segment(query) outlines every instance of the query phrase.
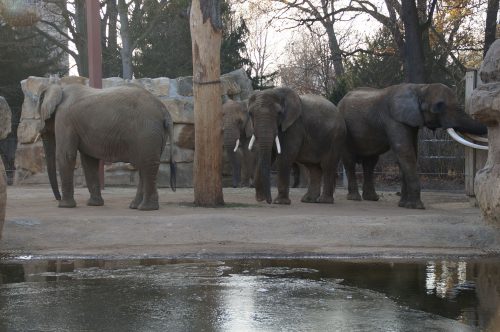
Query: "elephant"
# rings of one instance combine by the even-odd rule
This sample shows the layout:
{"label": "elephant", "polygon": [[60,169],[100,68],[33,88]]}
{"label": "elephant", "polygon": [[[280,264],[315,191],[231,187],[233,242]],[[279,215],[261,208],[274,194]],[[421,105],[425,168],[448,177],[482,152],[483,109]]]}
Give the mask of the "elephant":
{"label": "elephant", "polygon": [[[0,139],[5,139],[11,130],[11,111],[9,107],[5,98],[0,96]],[[6,178],[4,166],[1,157],[0,160],[0,238],[1,240],[3,225],[5,220],[6,204],[7,197],[6,184]]]}
{"label": "elephant", "polygon": [[[139,182],[136,195],[129,205],[130,209],[155,210],[159,208],[156,179],[160,163],[160,158],[168,136],[171,143],[173,142],[173,123],[169,112],[161,101],[144,88],[132,84],[104,89],[97,89],[78,84],[60,84],[55,82],[41,87],[37,107],[41,120],[40,134],[43,140],[49,178],[55,196],[59,201],[59,207],[75,207],[73,179],[77,151],[79,152],[86,182],[90,195],[87,205],[100,206],[104,204],[98,175],[99,159],[108,162],[130,162],[139,172]],[[170,186],[175,192],[176,166],[173,158],[173,148],[170,152]],[[59,193],[56,172],[56,164],[60,174],[62,197]]]}
{"label": "elephant", "polygon": [[[452,128],[461,132],[478,135],[487,134],[487,128],[467,115],[461,108],[453,91],[445,85],[440,83],[424,84],[403,83],[381,89],[369,88],[359,88],[351,91],[342,98],[338,105],[339,110],[343,114],[347,128],[346,148],[342,157],[348,181],[348,200],[366,200],[377,201],[379,197],[375,190],[374,181],[374,169],[378,161],[379,155],[389,150],[394,152],[399,166],[402,179],[399,207],[415,209],[425,209],[420,197],[420,184],[417,172],[418,129],[424,126],[432,130],[439,128]],[[363,168],[363,192],[361,197],[359,193],[355,172],[355,163],[361,163]]]}
{"label": "elephant", "polygon": [[[253,181],[253,176],[256,164],[256,154],[254,150],[247,149],[250,139],[253,134],[253,126],[247,108],[247,103],[244,101],[236,101],[228,99],[222,106],[223,116],[223,143],[225,153],[229,159],[231,165],[232,175],[232,186],[235,188],[241,185],[248,186],[252,185]],[[243,181],[240,177],[243,172]]]}
{"label": "elephant", "polygon": [[[253,187],[254,177],[257,161],[257,154],[254,147],[252,150],[247,149],[250,139],[254,132],[247,105],[249,101],[236,101],[229,99],[223,104],[223,125],[224,151],[230,162],[232,174],[232,187],[235,188],[241,186]],[[292,166],[292,176],[294,181],[292,187],[297,187],[300,182],[300,168],[295,162]]]}
{"label": "elephant", "polygon": [[[255,180],[256,200],[279,204],[290,204],[289,192],[290,172],[293,162],[302,164],[309,170],[309,181],[308,190],[300,201],[308,203],[333,203],[337,169],[345,143],[346,131],[345,123],[342,116],[334,104],[321,96],[313,95],[298,95],[293,89],[282,87],[255,92],[249,99],[249,111],[253,122],[255,135],[251,145],[255,142],[258,148],[258,159]],[[271,163],[276,157],[278,197],[271,199],[270,182]]]}

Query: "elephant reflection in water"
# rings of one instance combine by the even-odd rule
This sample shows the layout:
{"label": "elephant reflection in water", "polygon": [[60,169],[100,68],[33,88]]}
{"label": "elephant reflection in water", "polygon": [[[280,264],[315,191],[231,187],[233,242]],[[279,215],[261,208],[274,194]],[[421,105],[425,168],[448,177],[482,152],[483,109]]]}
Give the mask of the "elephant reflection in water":
{"label": "elephant reflection in water", "polygon": [[[346,148],[342,160],[348,177],[348,200],[370,200],[375,201],[379,199],[374,187],[374,169],[378,161],[379,155],[389,150],[393,150],[402,174],[401,197],[399,203],[400,207],[416,209],[424,209],[420,196],[420,184],[417,172],[417,152],[418,144],[417,137],[419,128],[424,126],[432,130],[439,128],[450,128],[466,133],[477,135],[487,134],[487,128],[467,115],[459,105],[454,92],[448,87],[442,84],[411,84],[407,83],[391,86],[383,89],[361,88],[351,91],[339,102],[338,107],[344,118],[347,128]],[[359,195],[355,171],[355,163],[361,163],[363,167],[363,194]]]}

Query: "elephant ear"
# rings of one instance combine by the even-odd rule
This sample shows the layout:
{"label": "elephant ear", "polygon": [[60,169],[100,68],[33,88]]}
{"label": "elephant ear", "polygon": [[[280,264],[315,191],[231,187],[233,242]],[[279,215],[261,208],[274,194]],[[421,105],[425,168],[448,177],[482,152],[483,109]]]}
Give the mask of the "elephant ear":
{"label": "elephant ear", "polygon": [[424,124],[424,119],[418,94],[415,90],[410,87],[406,85],[398,86],[398,89],[393,95],[391,99],[390,112],[392,118],[399,122],[407,125],[413,127],[422,127]]}
{"label": "elephant ear", "polygon": [[287,88],[278,88],[276,92],[280,98],[280,102],[282,109],[282,113],[280,118],[281,130],[286,131],[300,116],[302,112],[302,103],[300,98],[298,94],[292,90]]}
{"label": "elephant ear", "polygon": [[52,117],[55,111],[57,106],[62,100],[63,95],[62,88],[59,84],[51,84],[46,88],[42,89],[42,90],[39,94],[38,109],[42,122],[44,122]]}

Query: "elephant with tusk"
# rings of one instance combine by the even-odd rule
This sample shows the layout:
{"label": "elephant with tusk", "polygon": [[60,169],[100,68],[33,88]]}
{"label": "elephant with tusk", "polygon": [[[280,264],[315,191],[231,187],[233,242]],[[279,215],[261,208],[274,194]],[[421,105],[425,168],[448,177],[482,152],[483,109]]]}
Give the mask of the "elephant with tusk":
{"label": "elephant with tusk", "polygon": [[[402,174],[401,198],[399,202],[399,207],[423,209],[424,205],[420,198],[420,184],[417,172],[417,137],[419,128],[424,126],[430,129],[443,128],[463,143],[480,149],[480,145],[469,142],[456,135],[455,130],[464,133],[475,135],[483,135],[487,133],[487,127],[468,116],[459,105],[454,92],[448,87],[442,84],[416,84],[406,83],[387,87],[383,89],[361,88],[349,92],[340,102],[338,106],[345,119],[347,128],[347,143],[345,152],[342,159],[346,170],[348,181],[348,199],[355,200],[378,200],[379,198],[375,190],[373,174],[379,155],[391,149],[395,155]],[[363,193],[361,198],[359,192],[355,172],[355,165],[359,161],[363,167]]]}
{"label": "elephant with tusk", "polygon": [[231,165],[232,175],[232,186],[237,187],[241,185],[248,186],[252,185],[253,181],[253,176],[256,164],[256,153],[246,148],[254,132],[252,123],[247,108],[247,103],[244,101],[227,100],[223,105],[222,109],[223,113],[223,141],[225,154],[229,159]]}
{"label": "elephant with tusk", "polygon": [[[254,129],[255,136],[250,143],[250,148],[256,143],[258,159],[255,180],[256,197],[257,201],[264,201],[277,204],[290,204],[289,191],[290,173],[293,163],[303,164],[309,171],[309,184],[307,192],[302,198],[302,202],[313,203],[333,203],[337,167],[344,147],[346,130],[344,119],[334,104],[320,96],[312,95],[300,95],[288,88],[275,88],[254,93],[250,98],[248,106]],[[272,161],[276,158],[278,195],[273,202],[270,189],[271,185],[270,177]]]}
{"label": "elephant with tusk", "polygon": [[[136,195],[129,207],[133,209],[146,210],[157,210],[159,206],[156,179],[160,163],[160,157],[168,138],[172,143],[173,137],[173,123],[170,115],[163,103],[146,89],[133,85],[129,85],[103,89],[96,89],[78,84],[61,85],[56,81],[41,87],[37,107],[41,121],[41,136],[44,144],[49,178],[55,197],[59,200],[59,207],[75,207],[73,180],[74,168],[77,154],[79,150],[86,182],[91,196],[86,205],[99,206],[104,204],[101,194],[98,172],[99,160],[110,162],[130,162],[139,172],[139,182]],[[171,187],[175,191],[176,166],[170,149]],[[56,173],[56,163],[60,173],[62,197],[59,192]]]}

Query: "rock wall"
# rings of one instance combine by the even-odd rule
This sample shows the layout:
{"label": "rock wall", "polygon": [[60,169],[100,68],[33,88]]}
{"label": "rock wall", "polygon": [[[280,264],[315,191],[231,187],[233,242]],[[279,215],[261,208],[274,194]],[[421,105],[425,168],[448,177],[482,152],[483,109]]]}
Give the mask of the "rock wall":
{"label": "rock wall", "polygon": [[[174,157],[177,164],[177,187],[192,187],[194,151],[194,114],[192,77],[181,77],[174,79],[161,77],[153,79],[149,78],[135,79],[128,81],[118,78],[109,78],[103,79],[103,88],[118,86],[128,83],[132,83],[142,86],[154,94],[165,104],[173,119],[174,125]],[[40,85],[48,83],[49,78],[31,77],[21,82],[24,98],[20,123],[18,129],[18,144],[16,154],[16,169],[15,184],[48,184],[42,143],[38,134],[40,118],[36,110],[38,99],[38,90]],[[222,86],[222,97],[237,100],[247,99],[252,92],[251,82],[242,68],[221,76]],[[105,164],[105,185],[136,185],[138,181],[138,175],[131,165],[124,163]],[[158,179],[158,186],[163,187],[169,186],[169,180],[170,176],[168,160],[170,141],[162,156]],[[65,77],[60,80],[65,83],[78,83],[88,85],[88,79],[81,77]],[[84,185],[83,171],[78,163],[75,173],[75,185]],[[225,165],[225,174],[230,167]]]}
{"label": "rock wall", "polygon": [[467,104],[468,111],[476,119],[488,126],[488,158],[484,168],[478,171],[476,175],[474,184],[477,201],[484,217],[489,222],[500,227],[500,39],[497,39],[491,46],[484,59],[479,73],[482,81],[484,84],[474,90]]}

